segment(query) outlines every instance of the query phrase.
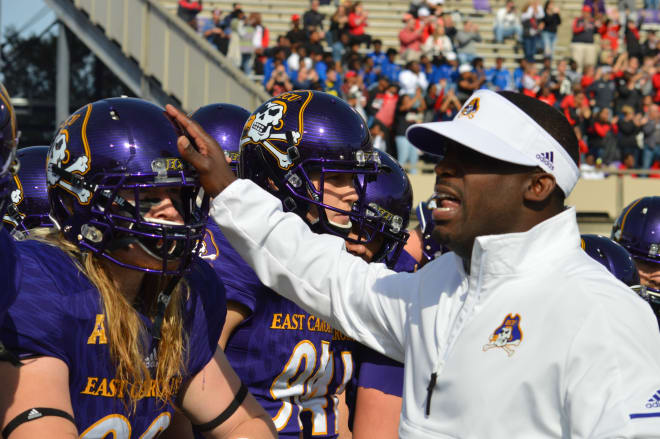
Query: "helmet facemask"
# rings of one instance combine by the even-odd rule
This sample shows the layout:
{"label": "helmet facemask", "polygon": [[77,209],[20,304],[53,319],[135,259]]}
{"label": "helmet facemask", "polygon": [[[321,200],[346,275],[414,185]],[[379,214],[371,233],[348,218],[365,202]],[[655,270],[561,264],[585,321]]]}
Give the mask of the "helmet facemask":
{"label": "helmet facemask", "polygon": [[[199,243],[203,238],[207,219],[209,203],[208,196],[203,196],[198,203],[198,196],[201,189],[195,177],[190,172],[178,171],[163,171],[166,167],[157,160],[151,165],[155,172],[138,175],[115,173],[104,174],[103,179],[97,185],[91,185],[93,194],[89,204],[89,216],[82,221],[75,221],[71,226],[61,225],[66,236],[77,243],[79,247],[89,250],[123,267],[148,272],[169,275],[181,275],[189,270],[193,256],[197,254]],[[181,224],[166,220],[146,217],[152,206],[163,200],[155,200],[147,191],[156,189],[173,190],[180,196],[171,197],[175,208],[183,220]],[[123,261],[114,254],[116,250],[126,248],[131,244],[138,245],[146,254],[161,262],[160,268],[140,266]],[[78,180],[78,186],[82,186],[82,182]],[[79,232],[72,236],[76,228]]]}

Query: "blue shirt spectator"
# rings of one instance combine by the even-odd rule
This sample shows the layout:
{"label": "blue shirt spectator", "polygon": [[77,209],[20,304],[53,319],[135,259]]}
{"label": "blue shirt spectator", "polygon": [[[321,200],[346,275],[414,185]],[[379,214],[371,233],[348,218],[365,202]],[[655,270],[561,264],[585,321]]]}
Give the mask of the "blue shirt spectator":
{"label": "blue shirt spectator", "polygon": [[373,41],[374,51],[366,55],[373,60],[375,68],[383,68],[384,64],[388,62],[388,59],[386,53],[381,51],[382,45],[382,41],[377,39]]}

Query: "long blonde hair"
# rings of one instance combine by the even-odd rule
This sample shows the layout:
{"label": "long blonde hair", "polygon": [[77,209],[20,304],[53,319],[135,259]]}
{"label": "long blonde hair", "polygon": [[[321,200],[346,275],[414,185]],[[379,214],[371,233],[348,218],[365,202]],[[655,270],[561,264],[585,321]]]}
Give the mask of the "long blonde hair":
{"label": "long blonde hair", "polygon": [[[186,280],[180,280],[172,293],[162,324],[155,377],[152,377],[145,361],[149,344],[149,334],[138,312],[119,290],[117,283],[109,277],[101,263],[100,257],[90,252],[81,250],[74,244],[68,241],[55,229],[35,229],[30,231],[30,238],[35,239],[60,248],[70,256],[78,268],[97,288],[101,297],[107,341],[115,368],[115,378],[126,391],[124,400],[129,410],[134,412],[138,401],[144,397],[155,397],[164,403],[172,403],[176,396],[187,361],[185,357],[188,338],[183,329],[183,318],[182,314],[183,302],[189,293],[189,288]],[[146,303],[152,303],[154,306],[147,305],[144,312],[148,315],[153,315],[155,309],[155,298],[167,279],[151,282],[154,286],[152,295],[147,297]]]}

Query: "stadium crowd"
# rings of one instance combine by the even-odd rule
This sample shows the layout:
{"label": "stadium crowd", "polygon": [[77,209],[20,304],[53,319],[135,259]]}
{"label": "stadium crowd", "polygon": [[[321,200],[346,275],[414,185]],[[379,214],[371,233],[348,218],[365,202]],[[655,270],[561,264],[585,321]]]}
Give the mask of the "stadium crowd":
{"label": "stadium crowd", "polygon": [[[516,69],[506,69],[504,57],[496,57],[494,65],[487,68],[474,43],[484,41],[476,24],[466,16],[438,0],[412,1],[409,12],[403,15],[398,48],[385,48],[382,42],[369,36],[368,13],[361,3],[348,0],[337,3],[326,27],[325,15],[318,10],[330,10],[318,0],[311,0],[309,10],[291,16],[291,28],[286,34],[277,36],[275,46],[268,48],[269,30],[262,25],[260,13],[245,14],[240,3],[234,3],[231,11],[213,10],[212,20],[194,20],[195,13],[201,10],[201,2],[179,1],[179,14],[248,74],[262,75],[265,89],[273,96],[296,89],[309,89],[325,91],[345,99],[367,120],[377,147],[390,151],[414,174],[419,152],[406,141],[404,134],[407,127],[416,122],[451,120],[472,91],[482,88],[519,91],[552,105],[564,112],[580,140],[583,170],[586,178],[603,178],[606,174],[596,168],[603,166],[660,170],[660,82],[658,38],[653,30],[639,32],[643,22],[658,22],[657,1],[647,0],[644,10],[637,10],[633,1],[621,2],[619,7],[606,8],[603,1],[585,0],[581,15],[571,22],[562,22],[560,11],[554,1],[531,1],[518,10],[512,0],[494,12],[493,35],[496,43],[513,38],[516,50],[523,49]],[[572,26],[570,56],[555,57],[555,45],[558,26]],[[475,8],[490,8],[476,2]]]}

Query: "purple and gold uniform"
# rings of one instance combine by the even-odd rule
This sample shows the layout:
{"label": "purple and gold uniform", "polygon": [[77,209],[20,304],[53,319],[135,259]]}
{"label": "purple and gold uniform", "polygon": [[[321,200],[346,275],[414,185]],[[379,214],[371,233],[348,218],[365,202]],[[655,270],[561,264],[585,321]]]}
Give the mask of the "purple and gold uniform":
{"label": "purple and gold uniform", "polygon": [[2,288],[0,294],[0,323],[2,320],[6,311],[14,300],[16,293],[16,282],[18,277],[16,272],[15,249],[14,241],[11,237],[6,229],[0,227],[0,264],[3,268],[3,273],[0,277],[0,288]]}
{"label": "purple and gold uniform", "polygon": [[[216,225],[209,221],[201,255],[222,277],[226,288],[227,300],[239,303],[250,310],[250,316],[236,327],[228,341],[225,352],[232,366],[249,390],[271,416],[281,437],[298,437],[303,427],[300,418],[302,408],[309,410],[315,419],[314,428],[318,435],[336,436],[336,406],[332,395],[328,395],[330,381],[335,374],[344,375],[344,369],[337,370],[330,347],[335,331],[325,322],[309,314],[294,303],[282,297],[263,285],[252,270],[229,244]],[[352,361],[346,366],[352,371]]]}
{"label": "purple and gold uniform", "polygon": [[[114,379],[114,367],[107,341],[103,310],[98,290],[76,266],[69,256],[58,248],[38,241],[28,240],[16,244],[21,270],[19,293],[16,300],[10,307],[0,331],[2,342],[21,357],[48,356],[62,360],[68,365],[70,394],[76,424],[80,437],[86,439],[107,437],[112,431],[114,439],[152,438],[169,425],[173,407],[169,404],[164,404],[154,396],[154,383],[149,381],[139,388]],[[180,379],[183,384],[200,371],[213,357],[225,318],[226,312],[224,289],[216,274],[202,261],[196,260],[190,273],[186,277],[189,287],[189,295],[183,306],[183,327],[188,341],[184,355],[186,360]],[[153,373],[158,360],[155,340],[151,339],[144,361]],[[142,396],[134,412],[127,411],[124,399],[129,391]],[[148,332],[153,324],[146,316],[139,314]]]}

